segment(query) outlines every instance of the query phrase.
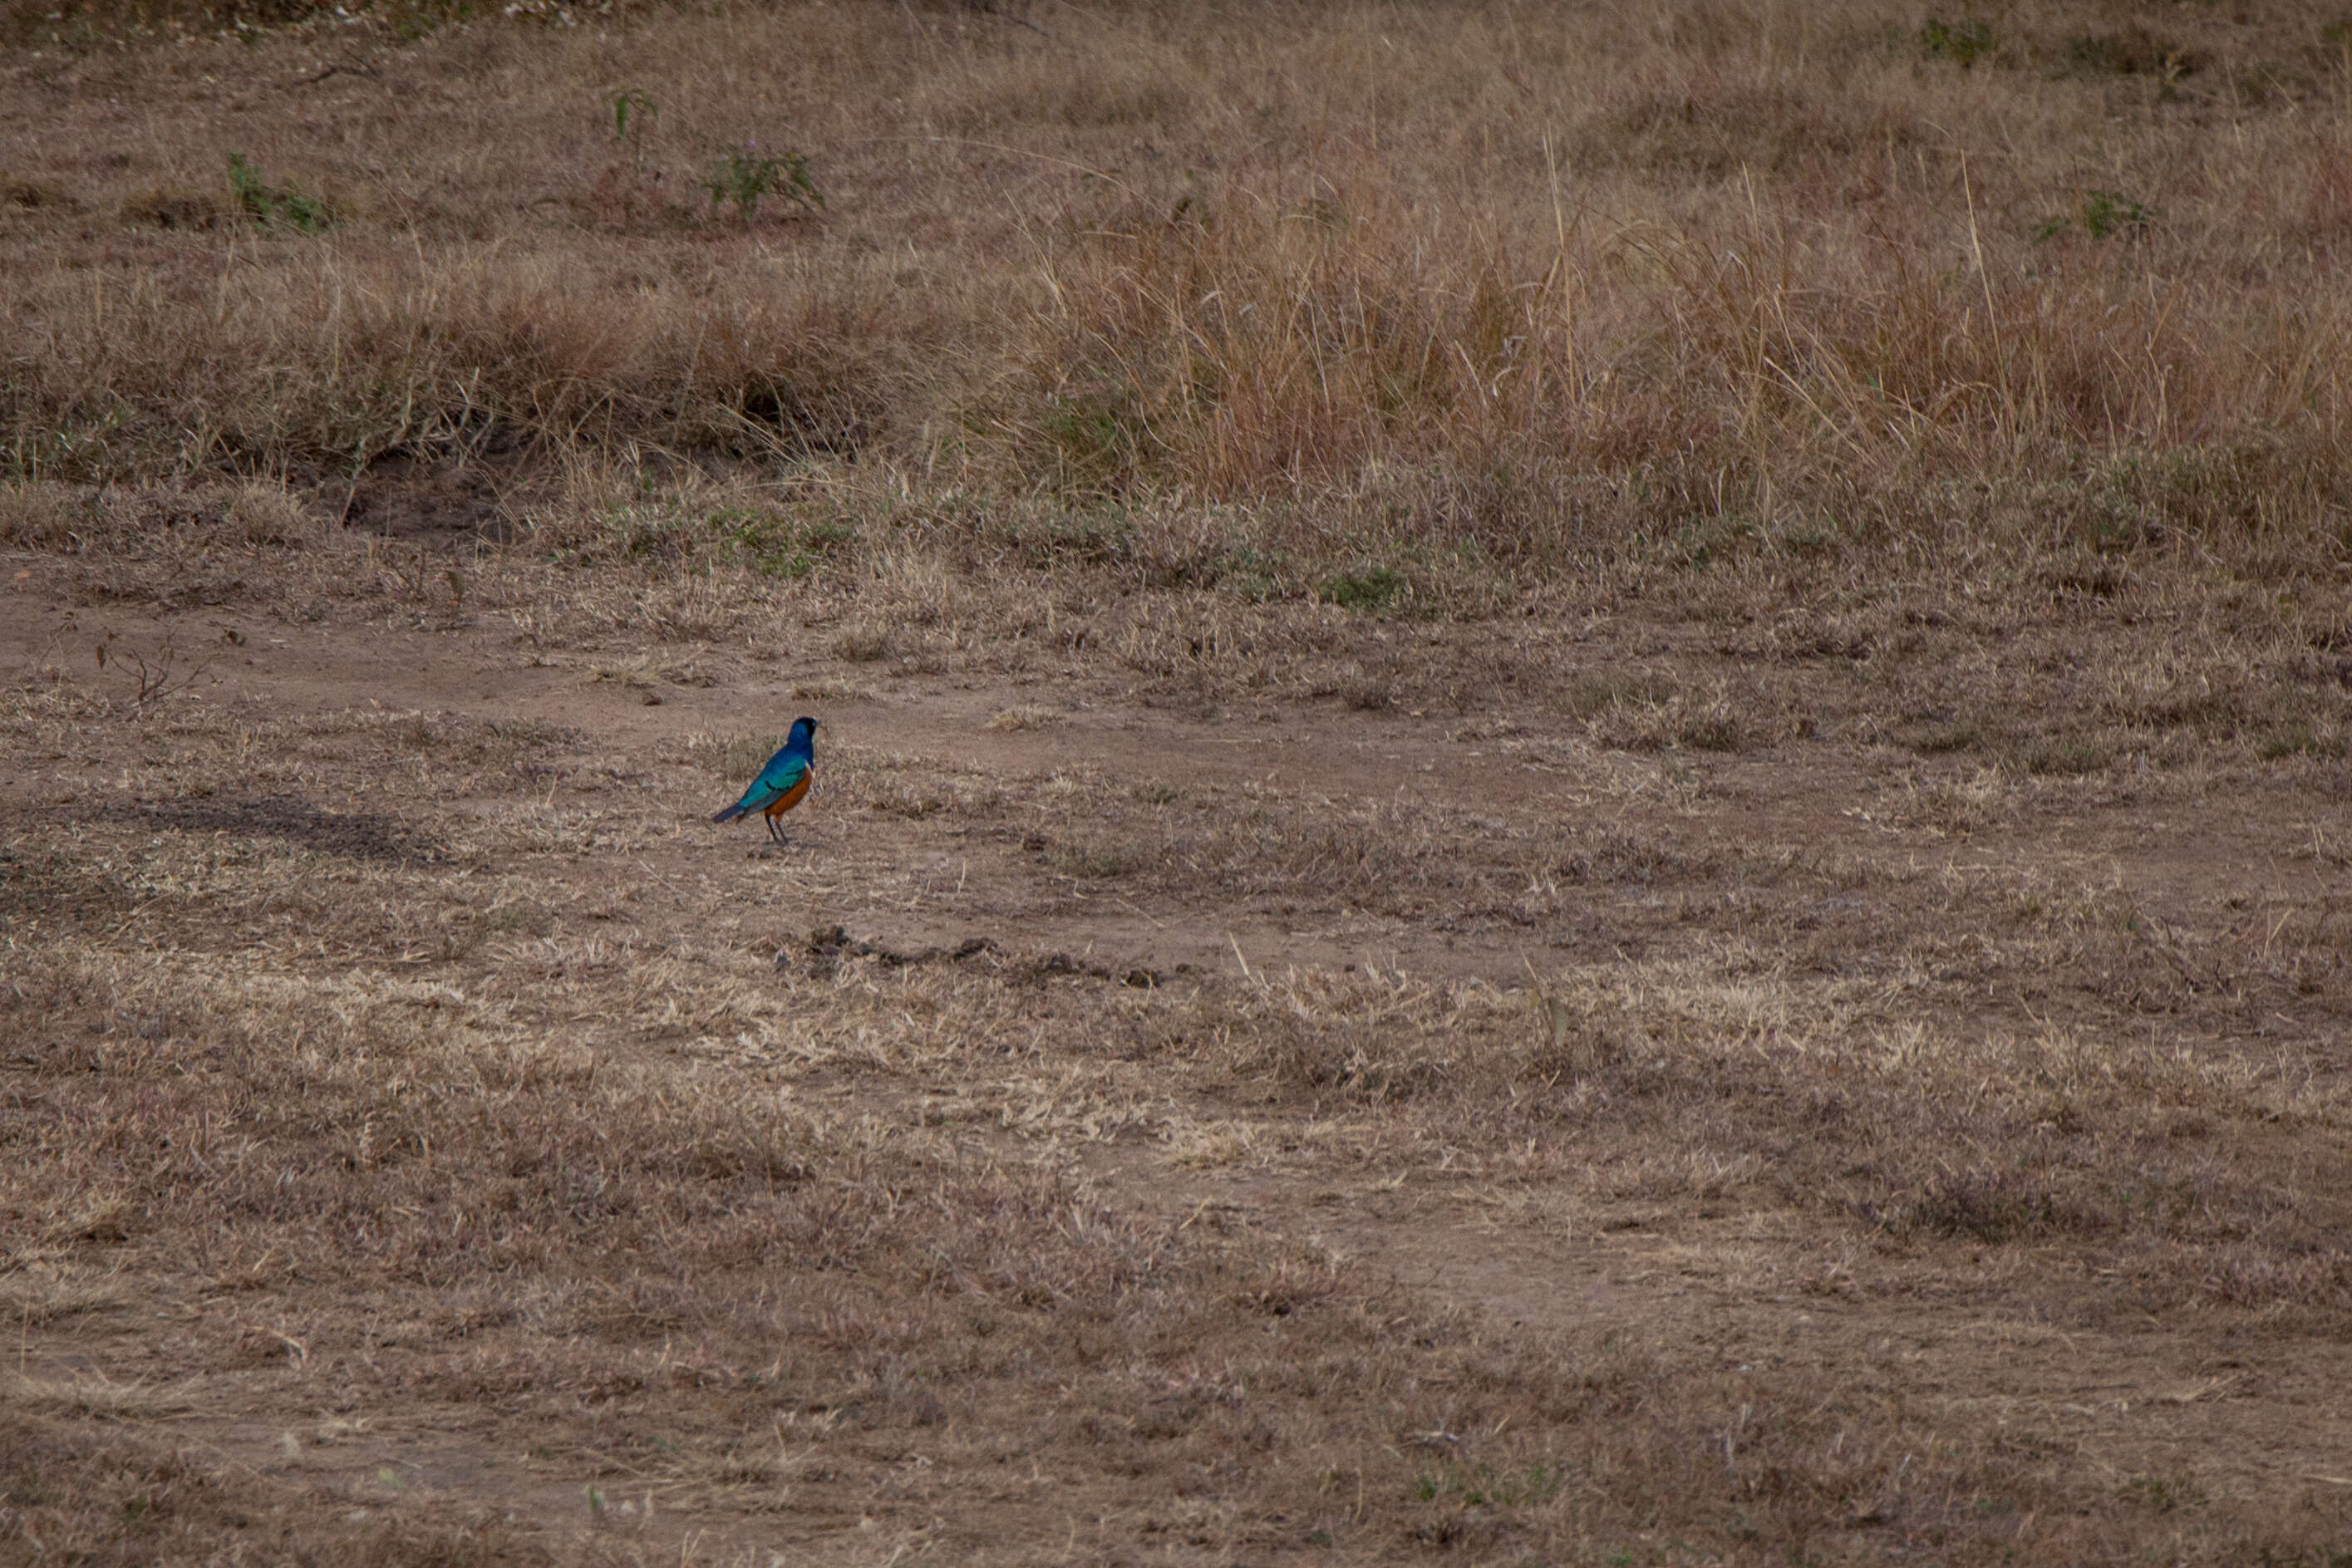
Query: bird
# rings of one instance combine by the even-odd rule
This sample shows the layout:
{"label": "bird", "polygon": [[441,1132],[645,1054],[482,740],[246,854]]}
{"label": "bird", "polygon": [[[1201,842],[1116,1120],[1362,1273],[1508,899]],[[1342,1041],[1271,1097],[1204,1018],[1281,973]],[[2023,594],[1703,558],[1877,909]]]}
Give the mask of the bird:
{"label": "bird", "polygon": [[755,810],[763,811],[770,835],[779,846],[789,842],[780,827],[780,818],[808,793],[813,775],[813,738],[819,721],[803,716],[794,721],[785,745],[772,757],[738,801],[715,814],[713,821],[726,822]]}

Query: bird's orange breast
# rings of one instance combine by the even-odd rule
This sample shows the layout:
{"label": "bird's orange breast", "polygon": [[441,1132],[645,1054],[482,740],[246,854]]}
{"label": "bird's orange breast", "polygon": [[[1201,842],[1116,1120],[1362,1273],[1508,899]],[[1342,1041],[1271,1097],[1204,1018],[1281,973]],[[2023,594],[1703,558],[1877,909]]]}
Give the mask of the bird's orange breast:
{"label": "bird's orange breast", "polygon": [[764,816],[772,818],[779,816],[798,803],[808,791],[814,775],[804,772],[802,779],[790,789],[781,796],[765,809]]}

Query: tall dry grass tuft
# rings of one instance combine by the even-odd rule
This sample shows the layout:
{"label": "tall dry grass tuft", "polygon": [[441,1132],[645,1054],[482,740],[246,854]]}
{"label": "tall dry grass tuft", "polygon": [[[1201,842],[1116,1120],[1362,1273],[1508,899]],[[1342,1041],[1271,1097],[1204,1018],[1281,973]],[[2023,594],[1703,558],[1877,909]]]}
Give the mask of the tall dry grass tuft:
{"label": "tall dry grass tuft", "polygon": [[16,341],[0,414],[11,424],[13,466],[33,477],[114,482],[167,470],[250,469],[338,460],[357,466],[389,452],[454,460],[499,434],[525,434],[557,450],[616,448],[633,440],[746,456],[855,451],[894,402],[893,363],[923,349],[922,311],[895,300],[879,277],[777,260],[751,268],[757,282],[712,299],[682,289],[636,289],[570,256],[476,245],[426,250],[330,239],[294,253],[230,254],[200,298],[198,279],[56,272],[26,287],[20,299],[35,322]]}
{"label": "tall dry grass tuft", "polygon": [[1122,496],[1169,486],[1221,497],[1381,494],[1412,479],[1466,491],[1506,485],[1521,498],[1496,541],[1525,549],[1546,528],[1577,534],[1601,477],[1633,506],[1600,507],[1603,518],[1654,524],[1696,508],[1773,532],[1923,528],[1977,517],[1969,495],[2001,486],[2047,487],[2056,528],[2121,545],[2166,528],[2222,535],[2337,525],[2352,492],[2341,368],[2352,345],[2352,311],[2306,277],[2249,289],[2210,241],[2149,242],[1868,230],[1769,214],[1761,206],[1676,226],[1600,222],[1584,209],[1548,231],[1469,208],[1409,204],[1393,182],[1368,166],[1306,198],[1235,180],[1168,216],[1139,214],[1047,263],[1055,304],[999,428],[1014,473]]}
{"label": "tall dry grass tuft", "polygon": [[[321,82],[311,24],[253,42],[19,59],[13,78],[85,152],[9,132],[0,444],[16,476],[120,481],[219,469],[324,475],[392,455],[445,461],[505,450],[775,473],[814,453],[887,467],[903,497],[951,506],[1215,500],[1278,513],[1281,531],[1316,548],[1480,546],[1525,558],[1660,541],[1688,553],[2025,533],[2116,549],[2164,538],[2337,549],[2352,489],[2340,375],[2352,329],[2342,258],[2352,222],[2344,69],[2322,6],[2116,21],[2105,7],[2061,0],[1956,23],[1861,0],[1804,9],[1691,0],[1636,16],[1459,7],[1307,9],[1217,22],[1140,4],[1031,20],[987,11],[807,8],[698,16],[647,7],[602,26],[350,31],[363,64]],[[721,152],[752,142],[805,152],[826,208],[723,209],[698,194]],[[232,152],[289,190],[324,193],[337,226],[310,238],[247,221],[222,183]],[[145,122],[108,122],[89,106],[145,85],[171,87]]]}

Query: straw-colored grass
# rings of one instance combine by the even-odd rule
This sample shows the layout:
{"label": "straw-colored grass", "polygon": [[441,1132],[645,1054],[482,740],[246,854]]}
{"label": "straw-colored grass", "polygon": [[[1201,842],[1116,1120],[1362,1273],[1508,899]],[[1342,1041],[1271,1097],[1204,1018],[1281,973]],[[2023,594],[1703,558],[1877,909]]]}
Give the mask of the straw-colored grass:
{"label": "straw-colored grass", "polygon": [[[2157,542],[2299,558],[2334,548],[2350,475],[2338,381],[2352,333],[2336,255],[2352,203],[2341,169],[2342,68],[2325,7],[2268,7],[2259,19],[2177,9],[2120,27],[2104,9],[2047,3],[1961,24],[1856,0],[1796,10],[1709,1],[1639,13],[1330,7],[1212,20],[1140,5],[1043,14],[820,6],[451,26],[404,43],[383,24],[19,57],[4,67],[26,113],[0,157],[22,186],[5,215],[5,449],[17,476],[113,481],[235,471],[350,479],[391,456],[451,465],[530,454],[728,471],[821,458],[890,471],[919,497],[1223,497],[1270,520],[1220,528],[1182,569],[1242,585],[1265,573],[1265,545],[1405,557],[1461,548],[1538,564],[1606,547],[1813,553],[1995,536],[2131,550]],[[827,204],[716,205],[698,183],[747,140],[803,152]],[[314,235],[228,205],[228,152],[336,214]],[[783,571],[812,552],[779,537],[751,551]],[[144,106],[108,120],[90,112],[111,94]]]}
{"label": "straw-colored grass", "polygon": [[[2203,1334],[2319,1343],[2347,1322],[2341,1082],[2311,1049],[2233,1050],[2246,1009],[2315,1030],[2346,1001],[2325,899],[2284,900],[2257,920],[2028,870],[1919,863],[1916,844],[1706,846],[1691,833],[1338,804],[1318,790],[1172,791],[1107,767],[1019,778],[839,743],[826,752],[824,861],[738,863],[677,840],[677,800],[721,796],[775,736],[690,734],[666,755],[606,753],[584,732],[376,706],[266,714],[189,697],[111,698],[94,673],[16,690],[4,711],[11,747],[54,770],[95,749],[173,784],[20,816],[4,849],[0,1210],[13,1216],[0,1287],[27,1369],[6,1374],[11,1531],[134,1561],[237,1529],[215,1511],[261,1495],[320,1561],[434,1561],[440,1531],[516,1530],[522,1549],[628,1554],[614,1519],[690,1518],[686,1561],[735,1563],[732,1530],[821,1521],[846,1496],[898,1546],[945,1534],[969,1561],[1020,1561],[1087,1496],[1090,1550],[1116,1554],[1179,1527],[1225,1551],[1265,1536],[1412,1559],[1497,1540],[1554,1556],[1636,1553],[1661,1529],[1743,1562],[1826,1541],[1858,1560],[1928,1533],[1966,1560],[1996,1560],[2047,1516],[2070,1561],[2135,1561],[2171,1529],[2096,1443],[2018,1448],[2004,1423],[2042,1407],[1912,1392],[1902,1369],[1864,1372],[1874,1312],[1962,1289],[1999,1329],[2141,1343],[2149,1317]],[[1436,1201],[1456,1219],[1396,1222],[1447,1270],[1514,1236],[1579,1238],[1578,1268],[1604,1266],[1590,1238],[1656,1227],[1730,1303],[1811,1302],[1854,1342],[1842,1364],[1742,1363],[1734,1376],[1665,1298],[1600,1302],[1589,1331],[1449,1310],[1450,1274],[1395,1281],[1348,1255],[1398,1204]],[[1046,949],[1034,927],[1097,892],[1213,923],[1270,898],[1301,920],[1369,914],[1506,951],[1605,913],[1616,948],[1448,981],[1365,963],[1152,973]],[[2284,1517],[2145,1458],[2129,1469],[2197,1523],[2200,1561],[2287,1554],[2326,1536],[2336,1514]],[[893,841],[934,828],[967,868],[928,891],[993,939],[929,946],[806,928],[830,907],[874,919],[923,891]],[[365,1521],[299,1476],[446,1473],[468,1437],[473,1413],[504,1463]],[[1989,822],[2038,785],[2002,772],[1889,789],[1916,833]],[[268,1433],[270,1493],[172,1436],[216,1444]],[[1546,767],[1615,788],[1571,708]],[[520,763],[575,780],[563,804],[507,783]],[[1053,1477],[1043,1488],[1004,1478],[1016,1449]],[[605,1500],[549,1512],[551,1481]]]}

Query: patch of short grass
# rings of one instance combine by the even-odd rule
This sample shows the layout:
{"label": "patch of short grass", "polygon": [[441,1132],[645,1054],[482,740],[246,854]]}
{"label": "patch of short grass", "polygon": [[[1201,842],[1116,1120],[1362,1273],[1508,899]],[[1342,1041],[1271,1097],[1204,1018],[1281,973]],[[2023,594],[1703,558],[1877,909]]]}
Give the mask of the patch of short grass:
{"label": "patch of short grass", "polygon": [[1034,705],[1023,704],[999,710],[987,720],[985,727],[999,731],[1034,731],[1063,722],[1065,716],[1052,709]]}

